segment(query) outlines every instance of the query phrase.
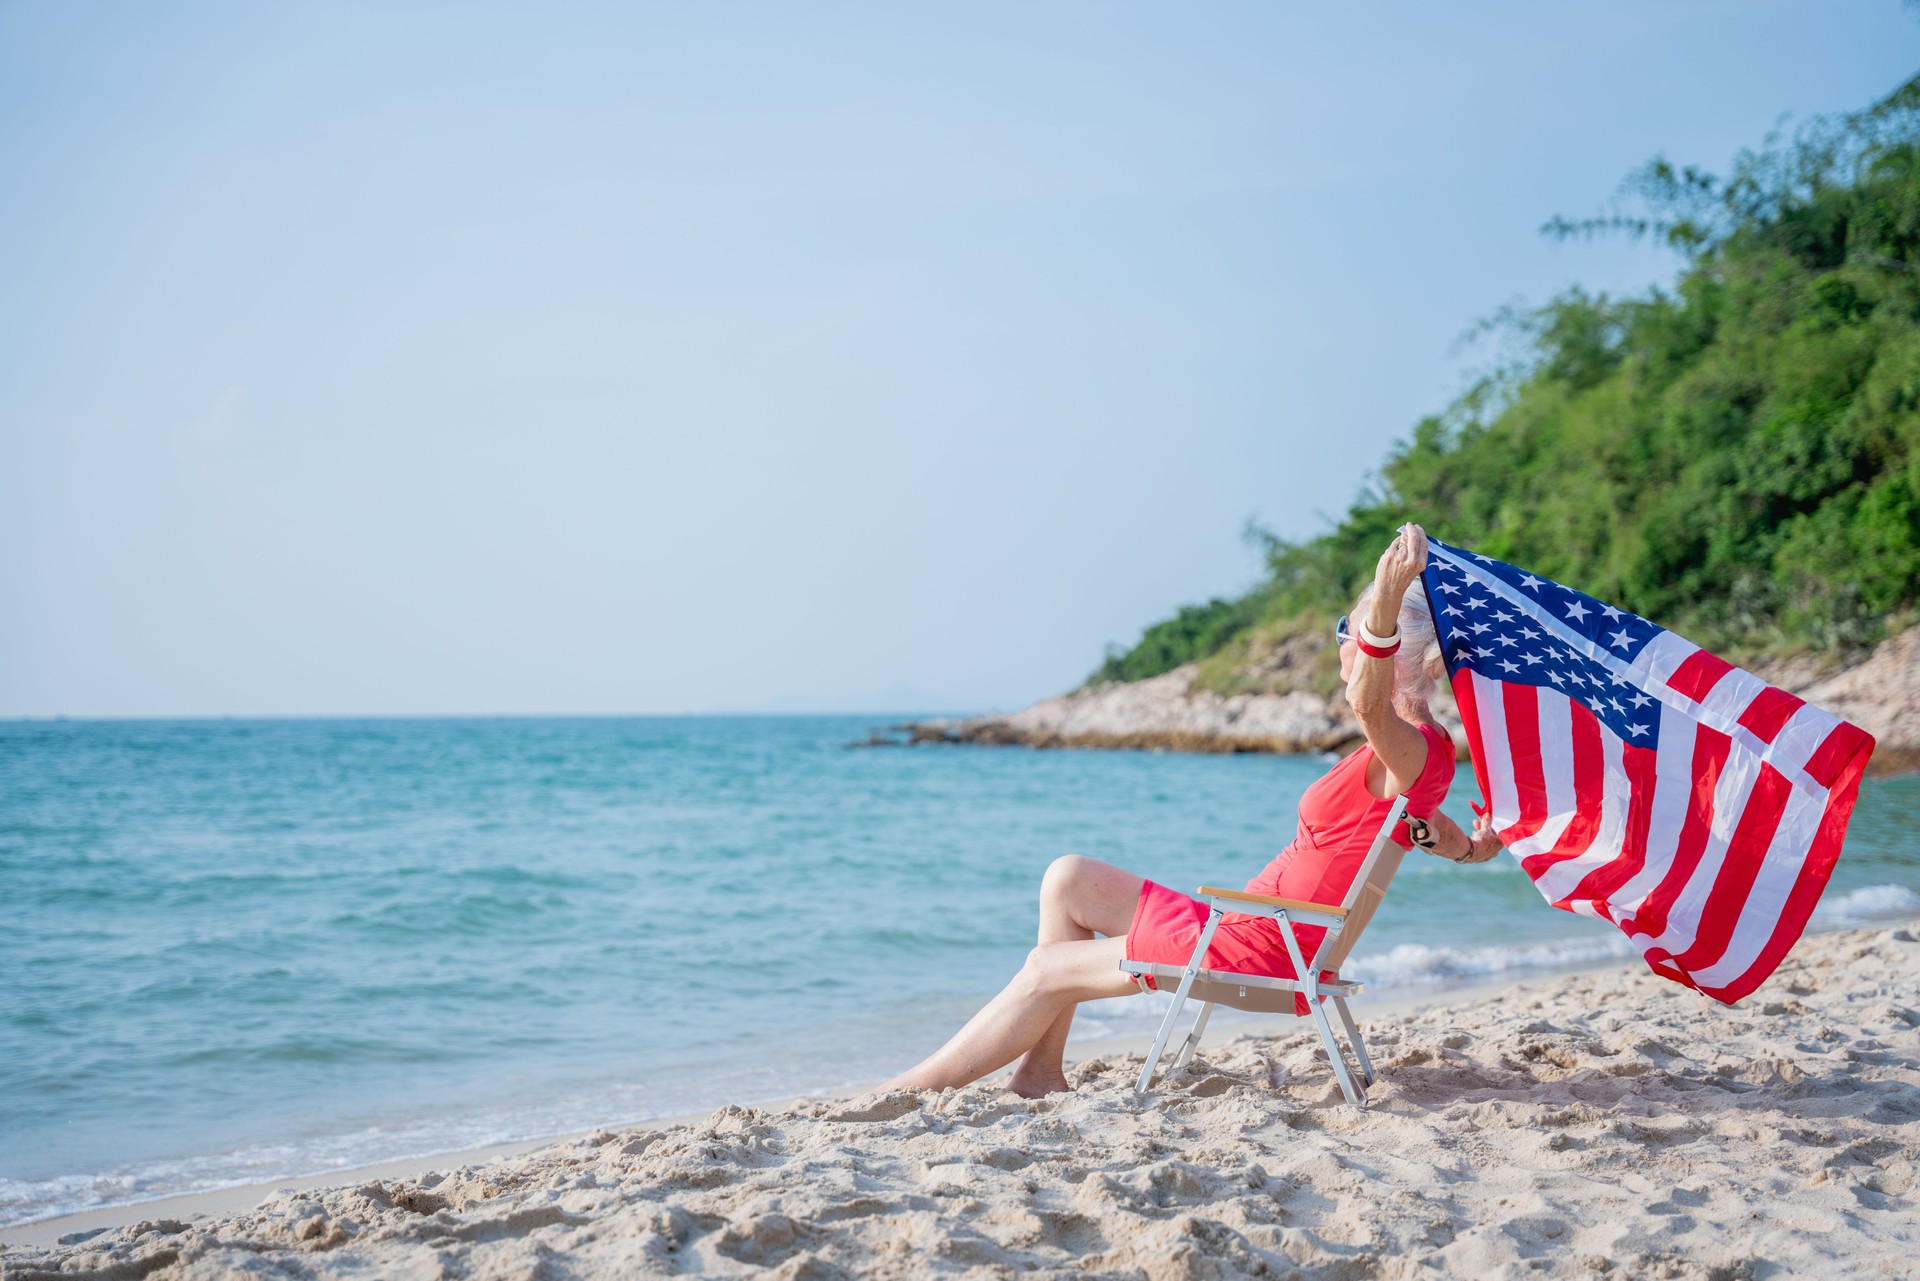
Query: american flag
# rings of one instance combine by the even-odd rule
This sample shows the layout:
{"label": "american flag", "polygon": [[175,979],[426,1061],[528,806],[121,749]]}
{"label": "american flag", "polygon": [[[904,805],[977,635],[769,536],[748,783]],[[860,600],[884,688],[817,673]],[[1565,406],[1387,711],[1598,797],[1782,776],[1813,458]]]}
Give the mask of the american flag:
{"label": "american flag", "polygon": [[1469,742],[1476,777],[1501,839],[1547,900],[1556,907],[1604,919],[1621,929],[1655,972],[1729,1004],[1752,992],[1770,975],[1801,934],[1838,857],[1862,772],[1875,744],[1872,736],[1639,617],[1491,558],[1431,540],[1425,584]]}

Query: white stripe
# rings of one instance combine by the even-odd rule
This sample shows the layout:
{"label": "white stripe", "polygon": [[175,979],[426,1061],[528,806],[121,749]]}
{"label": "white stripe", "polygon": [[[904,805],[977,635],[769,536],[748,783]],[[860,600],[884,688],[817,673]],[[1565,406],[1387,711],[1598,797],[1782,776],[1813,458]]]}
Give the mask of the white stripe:
{"label": "white stripe", "polygon": [[1777,769],[1803,771],[1807,763],[1841,721],[1823,709],[1808,703],[1797,709],[1782,727],[1765,756]]}
{"label": "white stripe", "polygon": [[1723,675],[1710,689],[1701,704],[1705,708],[1737,721],[1757,695],[1770,687],[1758,677],[1742,669],[1734,668]]}
{"label": "white stripe", "polygon": [[1546,816],[1541,827],[1533,834],[1514,843],[1510,849],[1517,859],[1552,851],[1577,813],[1572,764],[1571,726],[1571,705],[1569,699],[1555,690],[1542,688],[1534,690],[1542,758]]}
{"label": "white stripe", "polygon": [[1645,673],[1650,682],[1665,686],[1672,676],[1700,647],[1671,631],[1664,631],[1656,636],[1636,655],[1632,665]]}
{"label": "white stripe", "polygon": [[1697,746],[1698,726],[1686,716],[1670,715],[1661,717],[1656,757],[1654,798],[1650,817],[1647,854],[1642,869],[1609,897],[1609,905],[1623,929],[1630,929],[1632,915],[1648,895],[1657,887],[1673,864],[1679,835],[1685,823],[1694,785],[1692,762]]}
{"label": "white stripe", "polygon": [[1754,885],[1741,906],[1739,917],[1724,954],[1707,968],[1694,970],[1691,976],[1703,987],[1720,987],[1747,973],[1779,925],[1787,898],[1797,882],[1826,807],[1800,795],[1791,793]]}
{"label": "white stripe", "polygon": [[1511,827],[1518,819],[1518,800],[1510,765],[1501,769],[1501,763],[1512,761],[1506,733],[1501,685],[1471,671],[1468,678],[1472,682],[1482,744],[1486,757],[1491,815],[1497,833]]}
{"label": "white stripe", "polygon": [[[1632,664],[1622,661],[1618,656],[1555,618],[1544,606],[1492,574],[1480,572],[1470,562],[1442,548],[1432,547],[1429,553],[1464,569],[1474,582],[1500,598],[1526,611],[1528,617],[1561,643],[1660,700],[1669,709],[1691,717],[1745,745],[1755,757],[1765,754],[1767,745],[1734,718],[1697,703],[1666,684],[1664,677],[1650,682],[1645,678],[1672,660],[1680,651],[1667,638],[1697,649],[1668,631],[1652,639]],[[1799,768],[1775,764],[1777,769],[1797,788],[1824,798],[1826,790]],[[1657,666],[1642,666],[1651,651],[1655,651],[1651,662]]]}
{"label": "white stripe", "polygon": [[1579,856],[1561,861],[1541,874],[1535,883],[1549,903],[1558,903],[1575,889],[1588,874],[1618,857],[1621,851],[1630,796],[1629,780],[1624,768],[1622,741],[1602,724],[1600,728],[1603,766],[1603,790],[1599,823],[1589,848]]}

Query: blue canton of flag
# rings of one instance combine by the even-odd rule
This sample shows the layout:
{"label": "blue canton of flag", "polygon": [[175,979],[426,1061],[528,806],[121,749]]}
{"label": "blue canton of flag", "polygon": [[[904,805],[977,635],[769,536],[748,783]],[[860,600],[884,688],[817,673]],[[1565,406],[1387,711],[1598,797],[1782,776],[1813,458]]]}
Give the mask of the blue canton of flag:
{"label": "blue canton of flag", "polygon": [[[1594,658],[1599,652],[1630,662],[1664,629],[1594,598],[1496,560],[1429,539],[1432,555],[1426,577],[1441,644],[1450,676],[1465,668],[1502,682],[1553,688],[1586,707],[1623,741],[1647,745],[1658,742],[1660,703]],[[1468,573],[1467,561],[1476,562],[1479,573]]]}

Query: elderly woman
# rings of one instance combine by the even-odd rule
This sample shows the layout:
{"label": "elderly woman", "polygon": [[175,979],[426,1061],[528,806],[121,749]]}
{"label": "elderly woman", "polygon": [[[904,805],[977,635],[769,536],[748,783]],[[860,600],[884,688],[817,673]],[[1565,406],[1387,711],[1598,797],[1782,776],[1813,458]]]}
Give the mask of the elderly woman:
{"label": "elderly woman", "polygon": [[[1470,836],[1437,810],[1455,771],[1455,745],[1429,712],[1429,697],[1444,667],[1423,592],[1408,596],[1427,560],[1426,536],[1418,525],[1407,525],[1380,559],[1375,577],[1354,607],[1355,629],[1344,615],[1335,627],[1347,697],[1367,740],[1304,793],[1296,839],[1246,887],[1251,892],[1317,902],[1342,901],[1396,795],[1406,794],[1414,834],[1429,852],[1463,863],[1486,861],[1501,848],[1483,816]],[[1015,978],[939,1050],[881,1088],[938,1089],[966,1084],[1019,1059],[1008,1088],[1029,1098],[1067,1089],[1062,1056],[1075,1010],[1080,1001],[1127,994],[1134,980],[1118,968],[1123,959],[1185,964],[1209,913],[1205,904],[1106,863],[1068,855],[1051,864],[1041,884],[1039,942]],[[1207,967],[1294,977],[1275,920],[1228,914],[1208,947]],[[1313,956],[1323,931],[1315,927],[1295,926],[1303,956]],[[1394,837],[1406,849],[1415,844],[1403,822]]]}

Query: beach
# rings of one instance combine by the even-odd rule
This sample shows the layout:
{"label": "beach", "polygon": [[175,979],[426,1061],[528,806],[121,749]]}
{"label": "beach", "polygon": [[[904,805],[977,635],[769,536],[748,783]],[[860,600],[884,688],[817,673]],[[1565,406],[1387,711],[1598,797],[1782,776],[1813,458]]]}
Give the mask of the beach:
{"label": "beach", "polygon": [[1920,926],[1810,934],[1763,989],[1733,1009],[1626,964],[1527,980],[1460,999],[1362,1014],[1380,1073],[1366,1110],[1344,1105],[1307,1023],[1225,1029],[1138,1105],[1131,1091],[1139,1055],[1114,1049],[1076,1063],[1071,1093],[1028,1102],[986,1082],[957,1091],[800,1101],[777,1109],[727,1106],[689,1123],[602,1131],[480,1164],[273,1192],[256,1206],[203,1218],[149,1217],[47,1243],[55,1223],[4,1230],[6,1277],[597,1277],[699,1274],[799,1278],[1035,1275],[1114,1278],[1520,1276],[1707,1278],[1920,1276],[1920,1220],[1913,1195],[1920,1142]]}

